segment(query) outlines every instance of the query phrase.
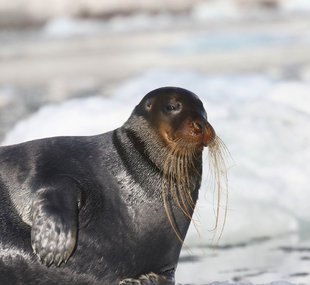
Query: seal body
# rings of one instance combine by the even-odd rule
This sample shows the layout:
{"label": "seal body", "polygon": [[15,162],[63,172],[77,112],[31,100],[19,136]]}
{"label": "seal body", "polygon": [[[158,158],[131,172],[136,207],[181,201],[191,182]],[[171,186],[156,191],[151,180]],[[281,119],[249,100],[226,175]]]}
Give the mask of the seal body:
{"label": "seal body", "polygon": [[[177,144],[178,137],[195,148],[195,156],[189,169],[190,185],[188,190],[193,203],[197,200],[202,168],[201,159],[202,147],[212,135],[213,129],[208,128],[206,114],[199,99],[189,91],[178,88],[167,87],[155,90],[146,95],[123,126],[111,132],[95,136],[79,137],[58,137],[42,139],[0,148],[0,279],[6,284],[135,284],[174,284],[174,274],[182,245],[179,239],[184,240],[191,220],[170,196],[171,178],[164,176],[164,167],[167,155],[174,155],[169,152],[170,144]],[[186,200],[183,204],[188,212],[192,216],[193,208]]]}

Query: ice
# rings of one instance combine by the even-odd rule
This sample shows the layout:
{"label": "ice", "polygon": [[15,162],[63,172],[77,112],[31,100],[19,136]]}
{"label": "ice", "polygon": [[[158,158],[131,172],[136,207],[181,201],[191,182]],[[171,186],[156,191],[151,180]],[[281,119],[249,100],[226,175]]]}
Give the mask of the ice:
{"label": "ice", "polygon": [[17,99],[15,94],[14,94],[13,90],[8,87],[5,87],[0,89],[0,107],[5,107],[9,105],[15,100]]}
{"label": "ice", "polygon": [[82,19],[74,18],[70,16],[54,18],[47,22],[45,26],[42,29],[42,34],[48,37],[65,37],[82,36],[100,33],[101,35],[105,33],[111,34],[112,33],[120,33],[134,31],[161,29],[172,25],[181,24],[186,19],[181,15],[172,15],[162,12],[154,15],[141,12],[139,13],[135,13],[131,15],[119,15],[106,20]]}
{"label": "ice", "polygon": [[[252,283],[238,283],[222,282],[213,282],[208,284],[209,285],[255,285]],[[294,285],[294,284],[289,282],[283,281],[275,281],[275,282],[260,284],[256,284],[259,285]]]}
{"label": "ice", "polygon": [[196,4],[193,9],[192,12],[192,18],[198,21],[209,21],[223,19],[239,19],[241,15],[241,12],[237,5],[232,1],[218,0],[220,1],[202,1]]}
{"label": "ice", "polygon": [[308,13],[310,10],[310,2],[307,0],[284,0],[279,2],[280,7],[283,11],[291,13],[299,12],[304,13]]}
{"label": "ice", "polygon": [[98,32],[102,29],[102,24],[97,21],[93,20],[84,20],[76,19],[69,17],[58,17],[60,18],[55,18],[51,20],[44,26],[42,31],[45,35],[50,36],[64,37],[82,35],[87,35]]}
{"label": "ice", "polygon": [[4,144],[10,144],[49,136],[72,135],[90,135],[101,132],[106,132],[115,128],[120,127],[123,122],[129,117],[134,105],[122,105],[118,99],[113,100],[105,99],[98,96],[94,96],[83,99],[74,99],[68,100],[62,103],[43,106],[39,111],[28,118],[19,122],[12,131],[8,133],[4,141]]}
{"label": "ice", "polygon": [[299,41],[300,39],[289,34],[290,33],[285,34],[285,33],[280,34],[256,32],[246,32],[234,31],[228,32],[226,31],[222,33],[217,31],[218,32],[202,32],[193,34],[188,38],[178,44],[177,46],[170,48],[170,52],[182,53],[191,52],[205,52],[203,51],[215,52],[232,50],[243,49],[249,49],[254,47],[265,46],[271,46],[287,44],[291,43],[293,41]]}
{"label": "ice", "polygon": [[277,85],[274,89],[270,95],[273,100],[278,103],[287,105],[289,107],[306,114],[310,114],[310,96],[309,98],[310,90],[310,83],[303,84],[305,85],[301,89],[299,81],[287,81]]}

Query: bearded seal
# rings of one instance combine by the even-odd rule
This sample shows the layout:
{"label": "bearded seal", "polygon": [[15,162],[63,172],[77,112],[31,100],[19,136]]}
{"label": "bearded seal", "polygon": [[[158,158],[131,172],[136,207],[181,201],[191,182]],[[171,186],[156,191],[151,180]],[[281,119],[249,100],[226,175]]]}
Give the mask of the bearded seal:
{"label": "bearded seal", "polygon": [[174,87],[162,87],[147,94],[135,108],[129,118],[122,127],[110,132],[93,136],[55,137],[36,140],[0,148],[0,279],[7,284],[138,284],[174,284],[174,275],[183,241],[187,232],[198,196],[201,181],[203,148],[213,142],[216,134],[208,121],[206,112],[200,99],[193,93],[185,89]]}

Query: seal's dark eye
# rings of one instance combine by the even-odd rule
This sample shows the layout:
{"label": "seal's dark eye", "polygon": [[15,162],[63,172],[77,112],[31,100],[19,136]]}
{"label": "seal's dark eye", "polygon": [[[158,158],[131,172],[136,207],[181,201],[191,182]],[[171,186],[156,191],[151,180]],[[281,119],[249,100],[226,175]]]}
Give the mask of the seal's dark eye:
{"label": "seal's dark eye", "polygon": [[181,107],[181,104],[179,103],[170,103],[165,106],[166,111],[171,112],[175,112],[180,111]]}
{"label": "seal's dark eye", "polygon": [[177,109],[176,106],[172,105],[167,105],[166,108],[168,111],[172,111]]}

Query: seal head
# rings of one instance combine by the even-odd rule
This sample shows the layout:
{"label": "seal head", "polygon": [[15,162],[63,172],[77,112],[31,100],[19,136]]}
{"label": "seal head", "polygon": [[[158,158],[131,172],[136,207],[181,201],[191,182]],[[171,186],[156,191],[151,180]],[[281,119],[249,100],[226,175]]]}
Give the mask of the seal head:
{"label": "seal head", "polygon": [[174,87],[161,87],[163,88],[156,89],[148,93],[135,108],[133,114],[140,116],[147,120],[153,128],[160,136],[165,143],[170,146],[176,143],[182,145],[186,144],[187,146],[196,147],[202,150],[202,148],[212,142],[215,137],[215,131],[208,121],[206,112],[200,99],[193,93],[185,89]]}

